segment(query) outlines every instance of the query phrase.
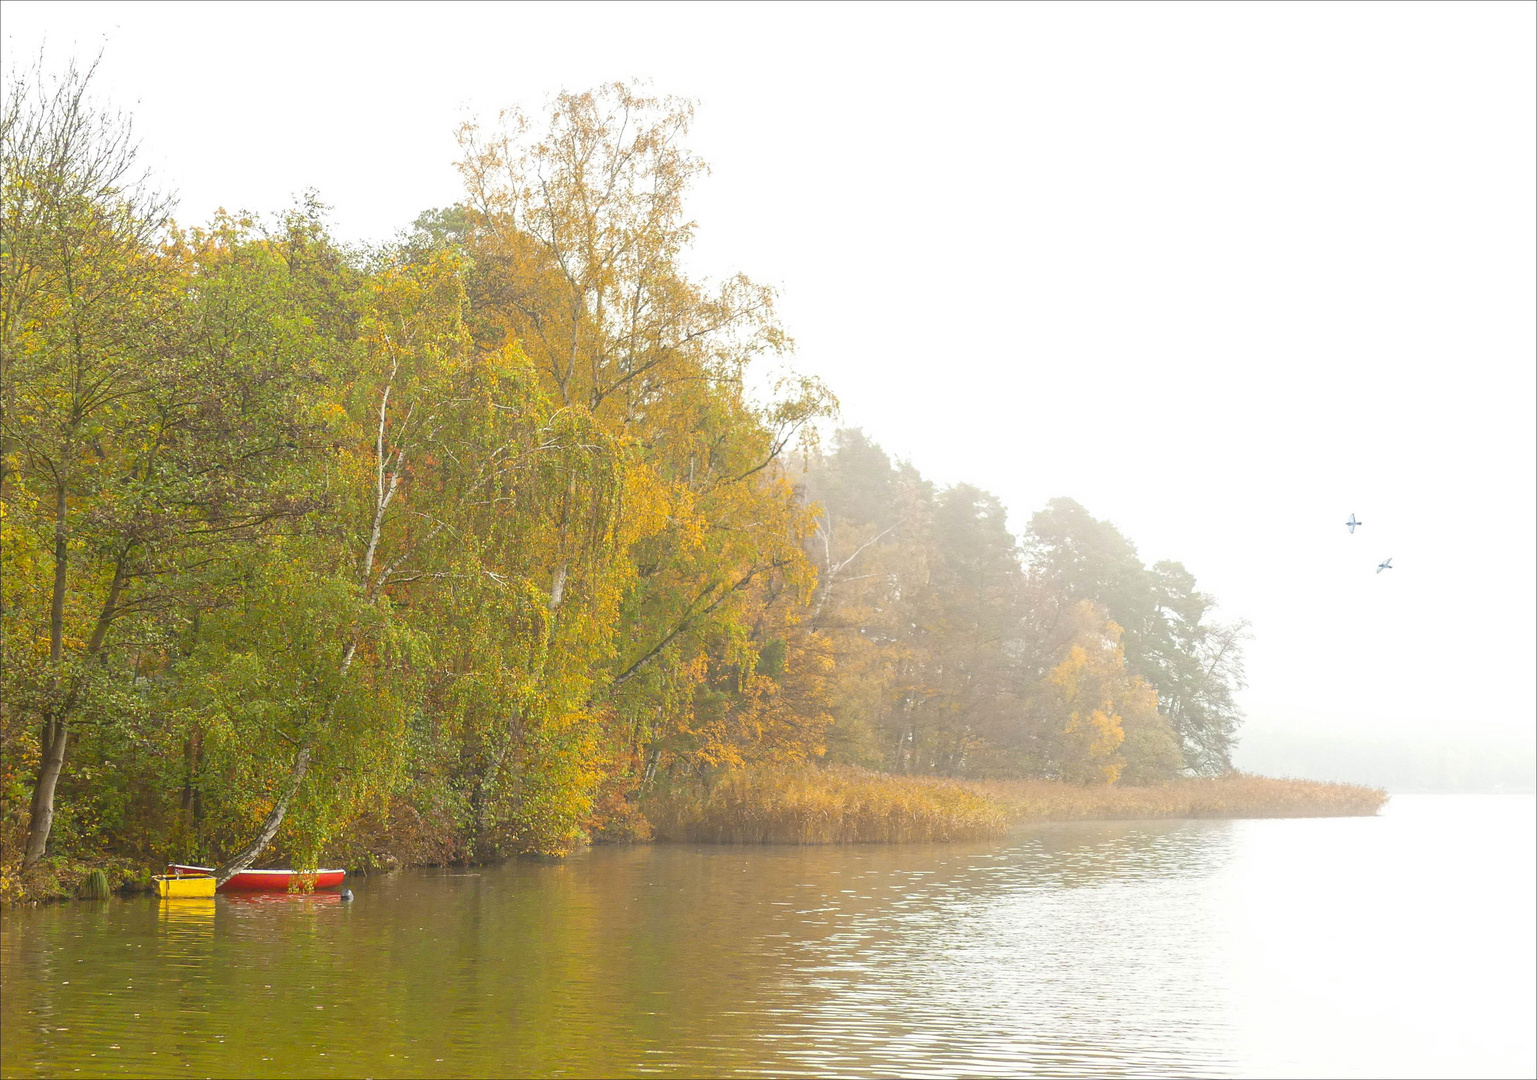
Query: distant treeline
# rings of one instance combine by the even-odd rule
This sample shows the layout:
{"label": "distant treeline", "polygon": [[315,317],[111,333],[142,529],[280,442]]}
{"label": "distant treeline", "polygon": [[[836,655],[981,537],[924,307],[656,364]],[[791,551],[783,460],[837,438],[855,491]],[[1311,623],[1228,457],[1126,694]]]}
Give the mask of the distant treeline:
{"label": "distant treeline", "polygon": [[682,195],[703,166],[685,147],[689,107],[617,85],[559,97],[540,125],[513,114],[496,130],[462,129],[464,202],[426,214],[392,243],[362,251],[337,243],[313,199],[272,221],[224,213],[202,228],[181,228],[139,166],[127,119],[90,104],[88,70],[25,73],[5,89],[0,263],[3,735],[0,807],[7,874],[53,853],[247,863],[279,854],[310,866],[346,835],[409,832],[425,857],[456,860],[566,850],[585,837],[643,833],[642,798],[749,767],[827,761],[900,773],[1140,784],[1228,769],[1242,629],[1211,622],[1210,601],[1178,563],[1144,567],[1128,540],[1069,500],[1054,500],[1017,544],[996,498],[964,485],[940,491],[854,431],[839,431],[825,453],[810,439],[836,403],[815,378],[786,375],[766,402],[744,390],[745,370],[788,349],[769,290],[742,277],[707,286],[681,268],[692,234]]}

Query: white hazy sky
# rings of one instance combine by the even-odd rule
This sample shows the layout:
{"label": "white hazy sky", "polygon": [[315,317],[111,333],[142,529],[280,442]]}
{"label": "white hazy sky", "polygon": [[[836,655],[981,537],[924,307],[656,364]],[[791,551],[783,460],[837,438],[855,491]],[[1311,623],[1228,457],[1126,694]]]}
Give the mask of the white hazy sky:
{"label": "white hazy sky", "polygon": [[[779,287],[801,367],[823,376],[843,400],[844,418],[939,482],[970,481],[1001,495],[1019,532],[1047,498],[1068,494],[1133,538],[1146,561],[1176,557],[1253,632],[1245,703],[1253,724],[1359,733],[1460,725],[1472,736],[1532,736],[1537,642],[1537,330],[1537,7],[1530,3],[871,5],[43,4],[2,4],[6,59],[106,52],[99,85],[115,104],[132,110],[151,159],[181,194],[180,219],[196,223],[218,207],[276,210],[308,186],[332,204],[341,235],[379,240],[458,195],[453,132],[460,120],[516,103],[536,114],[551,93],[634,76],[698,103],[693,146],[714,168],[693,199],[701,273],[741,270]],[[1352,537],[1341,524],[1352,511],[1367,524]]]}

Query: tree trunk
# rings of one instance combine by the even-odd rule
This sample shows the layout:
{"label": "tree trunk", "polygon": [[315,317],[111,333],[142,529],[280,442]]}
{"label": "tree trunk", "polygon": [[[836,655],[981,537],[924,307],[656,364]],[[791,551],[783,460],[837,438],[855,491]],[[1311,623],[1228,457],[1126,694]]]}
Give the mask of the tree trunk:
{"label": "tree trunk", "polygon": [[469,851],[471,860],[476,863],[491,861],[496,852],[487,846],[487,835],[490,831],[490,805],[491,795],[507,750],[505,739],[495,752],[489,765],[478,778],[472,795],[473,829]]}
{"label": "tree trunk", "polygon": [[255,838],[225,865],[216,871],[216,885],[222,885],[235,875],[248,868],[253,863],[276,834],[282,823],[289,805],[307,771],[311,756],[310,748],[304,747],[297,755],[283,794],[276,802]]}
{"label": "tree trunk", "polygon": [[68,547],[67,518],[67,495],[65,487],[61,484],[56,487],[55,524],[55,567],[50,612],[50,660],[56,665],[62,658],[63,620],[64,603],[67,583]]}
{"label": "tree trunk", "polygon": [[[54,814],[54,793],[64,760],[68,734],[66,717],[50,715],[45,718],[42,743],[42,756],[32,799],[23,869],[31,869],[45,853]],[[55,490],[55,563],[50,612],[50,665],[56,674],[63,655],[63,612],[67,582],[68,548],[66,487],[60,482]]]}
{"label": "tree trunk", "polygon": [[[46,717],[43,730],[42,758],[32,800],[23,869],[31,868],[45,853],[54,813],[54,794],[64,761],[68,734],[68,717],[72,714],[78,690],[76,683],[54,715]],[[50,657],[56,674],[63,657],[63,611],[67,580],[67,536],[65,525],[66,504],[62,486],[58,491],[55,532],[56,536],[55,569],[50,620]],[[100,652],[107,632],[116,614],[116,607],[126,579],[125,553],[118,559],[106,601],[87,647],[87,656],[94,656]]]}
{"label": "tree trunk", "polygon": [[68,734],[67,723],[62,719],[49,718],[44,724],[42,758],[31,804],[31,811],[22,869],[30,869],[40,860],[45,852],[54,813],[54,793],[64,760]]}
{"label": "tree trunk", "polygon": [[184,742],[184,781],[181,804],[183,824],[187,837],[196,839],[202,819],[202,799],[199,776],[202,757],[202,739],[200,731],[196,731]]}

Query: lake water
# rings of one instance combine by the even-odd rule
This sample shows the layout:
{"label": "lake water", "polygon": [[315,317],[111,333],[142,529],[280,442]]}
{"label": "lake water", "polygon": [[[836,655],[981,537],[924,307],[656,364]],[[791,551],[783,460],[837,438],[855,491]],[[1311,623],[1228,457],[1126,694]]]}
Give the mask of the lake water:
{"label": "lake water", "polygon": [[13,909],[0,916],[0,1072],[9,1077],[80,1075],[200,1076],[757,1075],[1207,1075],[1532,1076],[1537,1070],[1533,796],[1398,796],[1379,817],[1363,819],[1123,822],[1040,825],[988,844],[821,848],[672,846],[592,849],[560,863],[519,862],[480,870],[416,871],[356,880],[350,905],[329,896],[168,902],[140,899]]}

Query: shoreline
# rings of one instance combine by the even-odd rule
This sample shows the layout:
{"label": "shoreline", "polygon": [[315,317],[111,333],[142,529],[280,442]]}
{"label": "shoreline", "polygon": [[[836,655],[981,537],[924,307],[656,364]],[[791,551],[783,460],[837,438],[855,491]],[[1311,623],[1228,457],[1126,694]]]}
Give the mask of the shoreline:
{"label": "shoreline", "polygon": [[[1236,774],[1220,778],[1184,779],[1157,787],[1083,786],[1048,780],[970,780],[925,776],[899,776],[855,769],[808,767],[751,770],[723,778],[712,786],[662,792],[642,802],[642,830],[596,843],[854,844],[928,843],[1002,838],[1018,825],[1066,821],[1116,821],[1191,818],[1289,818],[1375,815],[1390,798],[1386,790],[1362,785]],[[134,860],[111,855],[41,867],[24,877],[7,867],[0,907],[71,900],[89,872],[105,870],[113,895],[127,896],[149,892],[149,876],[161,870]],[[480,865],[406,859],[385,868],[350,871],[361,876],[397,869],[443,865]]]}
{"label": "shoreline", "polygon": [[730,776],[707,789],[699,787],[655,795],[642,808],[659,841],[799,844],[968,840],[1000,836],[1016,824],[1033,821],[1122,820],[1185,818],[1285,818],[1375,815],[1390,798],[1386,790],[1362,785],[1235,774],[1219,778],[1182,779],[1162,786],[1079,785],[1047,780],[974,780],[889,775],[848,768],[822,769],[802,767],[750,771]]}
{"label": "shoreline", "polygon": [[1181,818],[1279,819],[1312,817],[1375,816],[1392,797],[1385,789],[1357,784],[1268,777],[1238,773],[1229,777],[1185,779],[1163,786],[1077,788],[1046,781],[979,781],[975,785],[1002,803],[1013,821],[1094,820],[1129,820]]}

